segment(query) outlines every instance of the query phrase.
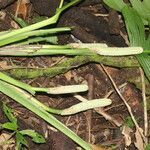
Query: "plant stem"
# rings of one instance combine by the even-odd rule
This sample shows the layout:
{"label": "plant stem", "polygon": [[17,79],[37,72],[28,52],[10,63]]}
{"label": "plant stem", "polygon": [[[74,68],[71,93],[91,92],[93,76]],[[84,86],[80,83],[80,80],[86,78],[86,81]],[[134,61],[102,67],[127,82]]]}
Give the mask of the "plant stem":
{"label": "plant stem", "polygon": [[60,4],[59,5],[59,9],[62,8],[64,1],[65,0],[61,0]]}
{"label": "plant stem", "polygon": [[12,84],[16,86],[24,89],[33,95],[36,93],[34,92],[36,91],[32,90],[32,86],[29,85],[20,81],[13,79],[15,78],[10,77],[7,75],[1,72],[0,73],[0,80],[2,80],[8,83]]}
{"label": "plant stem", "polygon": [[24,91],[16,87],[5,82],[0,80],[0,91],[8,96],[25,107],[33,112],[40,117],[53,126],[65,134],[78,144],[83,148],[86,150],[92,150],[91,145],[86,142],[83,140],[72,131],[59,121],[52,115],[47,112],[41,107],[37,106],[37,104],[29,98],[33,97],[32,96],[28,94]]}
{"label": "plant stem", "polygon": [[46,20],[36,23],[26,27],[20,29],[14,30],[8,33],[1,36],[0,39],[0,46],[3,46],[4,45],[2,40],[12,37],[17,36],[20,34],[31,31],[41,28],[48,25],[56,23],[59,17],[62,12],[63,11],[69,7],[75,4],[81,0],[74,0],[72,1],[61,8],[59,9],[58,10],[56,14],[50,18]]}
{"label": "plant stem", "polygon": [[16,38],[13,37],[15,36],[11,36],[8,38],[1,40],[0,43],[1,46],[5,45],[19,41],[26,39],[30,37],[37,36],[50,35],[62,32],[68,31],[72,30],[71,29],[67,27],[62,27],[64,28],[56,28],[41,30],[37,30],[33,31],[23,32],[23,33],[16,36]]}
{"label": "plant stem", "polygon": [[59,74],[65,73],[66,72],[71,69],[76,68],[82,65],[84,65],[91,62],[100,63],[104,64],[105,65],[117,67],[121,68],[122,67],[138,67],[140,66],[138,62],[135,58],[136,57],[131,56],[125,57],[109,57],[97,55],[93,56],[77,56],[73,58],[70,58],[66,60],[60,64],[57,65],[53,67],[47,68],[34,68],[36,69],[28,68],[20,68],[18,67],[13,69],[7,70],[6,71],[7,73],[16,78],[25,79],[30,78],[34,78],[42,76],[46,76],[53,77]]}

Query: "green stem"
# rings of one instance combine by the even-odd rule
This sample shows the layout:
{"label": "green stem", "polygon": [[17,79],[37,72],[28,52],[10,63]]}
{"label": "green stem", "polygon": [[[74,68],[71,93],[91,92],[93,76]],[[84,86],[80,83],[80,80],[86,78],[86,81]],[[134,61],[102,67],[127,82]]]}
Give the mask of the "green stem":
{"label": "green stem", "polygon": [[70,31],[71,29],[67,27],[62,27],[64,28],[55,28],[43,30],[38,30],[25,32],[16,36],[16,38],[13,37],[15,36],[11,36],[8,38],[1,40],[0,43],[1,46],[5,45],[19,41],[20,41],[33,36],[39,36],[54,34],[67,31]]}
{"label": "green stem", "polygon": [[60,8],[58,9],[62,8],[64,1],[65,0],[61,0],[61,1],[58,8]]}
{"label": "green stem", "polygon": [[33,88],[29,85],[20,81],[13,79],[15,78],[10,77],[7,75],[1,72],[0,73],[0,80],[2,80],[6,82],[14,85],[23,89],[24,89],[33,95],[35,94],[35,91],[31,89]]}
{"label": "green stem", "polygon": [[150,54],[150,50],[145,50],[144,49],[143,54]]}
{"label": "green stem", "polygon": [[35,30],[42,27],[47,26],[47,25],[56,23],[56,21],[58,17],[60,14],[58,13],[56,14],[52,17],[48,19],[34,24],[23,28],[12,31],[10,33],[6,34],[4,34],[4,35],[0,37],[0,41],[10,37],[16,36],[16,35],[20,34],[34,30]]}
{"label": "green stem", "polygon": [[[39,22],[23,28],[12,31],[7,34],[5,34],[0,37],[0,41],[1,41],[8,38],[13,37],[15,37],[19,35],[20,34],[31,31],[41,28],[48,25],[56,23],[59,17],[62,12],[63,11],[69,7],[75,4],[81,0],[73,0],[73,1],[67,4],[57,11],[57,13],[52,17],[46,20]],[[1,46],[4,44],[2,43],[0,45]]]}
{"label": "green stem", "polygon": [[36,78],[42,76],[46,76],[53,77],[59,74],[61,74],[66,72],[71,69],[76,68],[82,65],[84,65],[91,62],[97,63],[101,63],[105,65],[117,67],[121,68],[124,67],[138,67],[140,66],[138,62],[134,56],[118,57],[109,57],[97,55],[93,56],[77,56],[73,58],[70,58],[53,67],[47,68],[38,68],[33,69],[27,68],[18,68],[18,67],[13,69],[7,70],[5,71],[8,73],[12,76],[18,78],[23,79],[32,78]]}
{"label": "green stem", "polygon": [[11,46],[5,47],[0,48],[0,56],[28,56],[26,57],[33,56],[50,55],[95,55],[95,53],[86,48],[78,48],[80,49],[69,48],[66,46],[59,46],[55,45],[57,46],[52,45],[50,46],[34,45],[28,45],[26,46],[21,46],[23,47],[17,46],[13,46],[15,47]]}
{"label": "green stem", "polygon": [[30,98],[33,96],[27,94],[27,93],[20,89],[9,84],[5,82],[0,80],[0,91],[8,96],[25,107],[30,110],[50,124],[65,134],[78,144],[83,148],[86,150],[92,150],[91,145],[86,142],[83,140],[72,131],[59,121],[52,115],[47,112],[41,107],[37,106],[36,102],[35,104]]}

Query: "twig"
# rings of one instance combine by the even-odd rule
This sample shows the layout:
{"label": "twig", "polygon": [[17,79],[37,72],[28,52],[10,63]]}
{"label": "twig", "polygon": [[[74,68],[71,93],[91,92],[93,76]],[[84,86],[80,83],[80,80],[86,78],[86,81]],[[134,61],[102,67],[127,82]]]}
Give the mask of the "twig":
{"label": "twig", "polygon": [[[102,115],[105,119],[110,121],[114,123],[115,125],[119,127],[119,126],[123,125],[119,122],[117,121],[119,120],[117,120],[104,111],[102,108],[94,108],[94,109],[98,114]],[[81,101],[86,101],[88,100],[79,95],[74,95],[74,97]]]}
{"label": "twig", "polygon": [[58,59],[57,60],[57,61],[51,64],[50,67],[52,67],[58,64],[59,62],[60,64],[62,60],[65,59],[65,56],[63,56]]}
{"label": "twig", "polygon": [[125,40],[125,42],[129,47],[130,43],[128,39],[128,36],[126,35],[121,31],[120,32],[121,37]]}
{"label": "twig", "polygon": [[[95,108],[94,110],[98,113],[102,115],[105,119],[110,121],[111,122],[112,122],[117,126],[119,127],[123,124],[120,122],[116,119],[108,114],[104,109],[105,108]],[[111,90],[110,93],[109,91],[105,97],[106,98],[107,98],[115,91]]]}
{"label": "twig", "polygon": [[104,14],[98,13],[93,15],[97,16],[95,17],[108,17],[110,15],[108,14]]}
{"label": "twig", "polygon": [[[117,120],[113,117],[111,116],[106,112],[105,112],[103,108],[94,108],[94,109],[98,114],[102,115],[105,119],[110,121],[111,122],[112,122],[117,126],[119,127],[123,124]],[[74,95],[74,97],[81,101],[86,101],[88,100],[79,95]],[[106,96],[106,98],[110,96],[112,94],[113,90],[109,92],[108,93]],[[124,83],[123,85],[125,85]],[[121,87],[122,89],[122,86]]]}
{"label": "twig", "polygon": [[[95,108],[96,112],[102,115],[105,119],[111,121],[109,122],[113,122],[116,126],[120,127],[122,124],[122,122],[120,122],[116,119],[108,114],[109,113],[105,112],[107,111],[102,108]],[[107,98],[115,91],[113,90],[109,91],[106,95],[105,98]],[[120,84],[119,89],[120,89],[124,87],[125,85],[126,87],[126,83],[125,83],[121,85]],[[99,65],[97,65],[98,69],[101,70]]]}
{"label": "twig", "polygon": [[120,92],[117,86],[112,78],[103,65],[101,63],[101,66],[108,77],[115,89],[117,93],[123,101],[126,106],[131,117],[136,127],[140,134],[143,139],[143,140],[146,144],[146,140],[145,137],[142,132],[142,131],[137,122],[132,112],[131,108],[127,102],[126,101],[122,94]]}
{"label": "twig", "polygon": [[103,108],[95,108],[94,110],[98,113],[102,115],[105,119],[111,121],[109,122],[113,122],[116,126],[120,127],[122,125],[119,121],[118,123],[118,120],[111,116],[106,112],[105,112]]}
{"label": "twig", "polygon": [[145,145],[149,144],[148,143],[148,137],[147,139],[148,133],[148,122],[147,107],[147,102],[145,92],[145,85],[144,74],[142,68],[141,67],[139,68],[141,76],[142,88],[142,93],[144,108],[144,129],[145,141]]}
{"label": "twig", "polygon": [[[88,74],[87,77],[88,85],[89,89],[88,94],[88,100],[90,100],[94,98],[94,76],[90,74]],[[87,129],[88,133],[86,135],[86,139],[88,139],[89,144],[91,141],[91,122],[92,110],[88,110],[87,112],[86,110],[85,116],[86,114],[87,124]]]}

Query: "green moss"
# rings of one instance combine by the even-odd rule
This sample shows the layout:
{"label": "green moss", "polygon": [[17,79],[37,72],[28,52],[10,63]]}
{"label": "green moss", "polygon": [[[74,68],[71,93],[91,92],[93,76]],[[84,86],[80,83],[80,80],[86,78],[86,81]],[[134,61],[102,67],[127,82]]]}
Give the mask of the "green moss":
{"label": "green moss", "polygon": [[47,68],[41,69],[42,68],[36,69],[29,69],[27,68],[23,69],[15,68],[8,71],[6,72],[8,73],[12,76],[19,79],[36,78],[36,77],[45,76],[53,77],[59,74],[64,73],[71,69],[76,68],[82,65],[84,65],[91,62],[97,63],[101,63],[105,65],[117,67],[134,67],[139,66],[138,61],[134,58],[136,57],[130,57],[132,56],[126,57],[109,57],[97,55],[93,55],[95,56],[77,56],[73,58],[69,58],[60,64],[59,64],[54,67]]}

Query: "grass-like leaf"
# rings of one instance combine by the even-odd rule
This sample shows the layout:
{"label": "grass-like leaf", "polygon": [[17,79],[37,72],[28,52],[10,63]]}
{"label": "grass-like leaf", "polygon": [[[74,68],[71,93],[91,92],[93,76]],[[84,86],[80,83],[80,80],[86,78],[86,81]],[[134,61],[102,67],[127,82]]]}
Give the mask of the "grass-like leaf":
{"label": "grass-like leaf", "polygon": [[[146,50],[150,52],[150,47],[149,38],[146,40],[145,30],[144,25],[141,18],[137,12],[132,8],[128,6],[125,6],[122,12],[125,20],[126,26],[127,29],[130,42],[130,45],[133,46],[140,46],[144,48],[144,50]],[[136,56],[146,75],[150,82],[150,56],[147,54],[143,54],[145,53]]]}
{"label": "grass-like leaf", "polygon": [[44,119],[44,120],[52,125],[59,130],[65,134],[82,147],[87,150],[91,150],[91,146],[87,143],[84,141],[79,137],[72,131],[59,121],[53,116],[46,111],[43,107],[41,107],[34,101],[31,100],[32,96],[31,95],[27,97],[27,93],[24,91],[16,87],[5,82],[1,80],[0,81],[0,91],[8,96],[25,107],[33,112],[40,117]]}
{"label": "grass-like leaf", "polygon": [[13,110],[10,108],[5,105],[7,104],[3,104],[3,110],[6,116],[9,120],[9,121],[13,123],[17,123],[17,119],[15,118],[13,114]]}
{"label": "grass-like leaf", "polygon": [[126,5],[123,0],[103,0],[108,6],[118,11],[121,11],[124,7]]}
{"label": "grass-like leaf", "polygon": [[0,126],[4,129],[8,129],[9,130],[16,131],[18,127],[17,123],[11,122],[8,122],[4,123]]}
{"label": "grass-like leaf", "polygon": [[45,143],[45,141],[44,137],[33,130],[22,130],[18,132],[22,134],[22,135],[26,135],[32,138],[32,140],[36,143]]}
{"label": "grass-like leaf", "polygon": [[[139,46],[143,48],[144,49],[143,54],[136,55],[136,56],[146,75],[150,82],[150,56],[148,55],[150,53],[150,34],[146,40],[144,21],[143,23],[143,18],[148,20],[145,21],[149,22],[150,18],[150,17],[146,17],[150,15],[150,9],[148,9],[150,4],[149,4],[148,0],[146,0],[142,2],[139,0],[130,0],[132,7],[127,5],[120,5],[124,8],[120,9],[116,4],[117,0],[104,0],[105,3],[112,8],[113,8],[116,10],[121,11],[125,21],[126,27],[128,33],[130,44],[130,46]],[[148,4],[147,6],[146,8],[146,4]],[[149,53],[147,54],[145,53]]]}
{"label": "grass-like leaf", "polygon": [[[32,37],[34,38],[38,36],[55,35],[53,34],[64,32],[69,31],[72,29],[65,27],[61,28],[56,28],[41,30],[30,31],[24,32],[23,33],[16,36],[15,38],[12,36],[8,38],[4,39],[0,41],[0,46],[3,46],[8,44],[17,42],[23,40],[28,39],[26,38]],[[22,29],[24,29],[23,27]]]}
{"label": "grass-like leaf", "polygon": [[[133,8],[137,11],[140,16],[141,16],[142,20],[144,20],[144,22],[148,20],[149,18],[150,20],[150,9],[148,9],[146,5],[145,6],[141,0],[130,0],[131,3]],[[148,5],[149,7],[149,4]]]}
{"label": "grass-like leaf", "polygon": [[50,18],[40,22],[30,25],[20,29],[14,30],[4,34],[1,36],[0,37],[0,46],[3,46],[11,43],[14,42],[13,39],[16,39],[17,41],[22,40],[25,38],[26,38],[26,34],[30,34],[30,32],[38,29],[44,27],[48,25],[51,25],[56,23],[61,13],[68,8],[73,5],[79,2],[81,0],[75,0],[71,1],[70,3],[68,3],[62,7],[58,9],[55,15]]}
{"label": "grass-like leaf", "polygon": [[142,46],[143,48],[145,41],[145,32],[144,25],[141,18],[136,11],[132,8],[128,6],[127,6],[123,8],[122,13],[124,17],[125,22],[128,34],[130,42],[130,46]]}
{"label": "grass-like leaf", "polygon": [[22,134],[18,132],[16,134],[16,150],[21,150],[22,146],[24,146],[28,147],[28,144],[26,140]]}

